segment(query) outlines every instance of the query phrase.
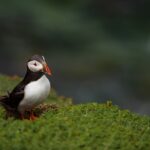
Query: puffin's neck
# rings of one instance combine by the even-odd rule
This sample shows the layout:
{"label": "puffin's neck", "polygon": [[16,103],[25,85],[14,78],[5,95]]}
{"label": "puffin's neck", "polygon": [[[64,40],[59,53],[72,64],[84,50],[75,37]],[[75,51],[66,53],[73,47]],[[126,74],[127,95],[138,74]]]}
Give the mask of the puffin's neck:
{"label": "puffin's neck", "polygon": [[24,83],[27,84],[33,81],[35,81],[41,78],[44,74],[43,72],[31,72],[28,68],[25,76],[23,80]]}

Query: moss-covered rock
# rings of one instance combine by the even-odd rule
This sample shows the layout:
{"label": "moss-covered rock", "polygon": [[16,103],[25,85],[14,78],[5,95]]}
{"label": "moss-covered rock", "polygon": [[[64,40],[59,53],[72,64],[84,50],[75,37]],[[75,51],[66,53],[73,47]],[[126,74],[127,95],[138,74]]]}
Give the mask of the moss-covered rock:
{"label": "moss-covered rock", "polygon": [[[142,116],[137,115],[127,110],[122,110],[108,102],[104,104],[99,104],[95,103],[76,105],[71,105],[70,99],[68,100],[62,97],[58,97],[53,91],[45,103],[57,106],[57,110],[49,107],[46,112],[41,115],[38,119],[34,121],[24,120],[18,120],[11,118],[5,120],[3,116],[5,114],[2,108],[0,110],[0,150],[21,150],[30,150],[34,149],[39,150],[57,149],[72,150],[76,149],[95,150],[110,150],[121,150],[150,150],[150,117]],[[4,88],[10,90],[21,79],[13,79],[9,77],[0,76],[0,86],[1,94],[4,94]]]}

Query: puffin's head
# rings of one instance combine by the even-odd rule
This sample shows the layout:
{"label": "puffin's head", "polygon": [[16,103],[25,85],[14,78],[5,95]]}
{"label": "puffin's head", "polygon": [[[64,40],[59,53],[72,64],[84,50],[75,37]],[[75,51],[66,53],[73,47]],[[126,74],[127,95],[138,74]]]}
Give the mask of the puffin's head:
{"label": "puffin's head", "polygon": [[44,56],[35,55],[33,56],[28,60],[27,65],[28,69],[32,72],[38,72],[36,73],[40,72],[47,73],[45,74],[51,75],[51,71],[48,66],[45,60]]}

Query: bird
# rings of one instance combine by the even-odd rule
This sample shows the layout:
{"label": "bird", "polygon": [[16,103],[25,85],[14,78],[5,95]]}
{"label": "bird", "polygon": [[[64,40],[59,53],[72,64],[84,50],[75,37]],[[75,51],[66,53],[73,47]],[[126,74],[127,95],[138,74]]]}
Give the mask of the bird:
{"label": "bird", "polygon": [[44,56],[37,55],[33,55],[27,62],[26,67],[26,73],[24,77],[20,83],[10,92],[6,95],[0,97],[0,103],[5,109],[8,112],[12,110],[18,113],[20,119],[25,119],[25,112],[28,111],[30,112],[29,120],[34,120],[37,118],[36,117],[33,112],[33,110],[35,107],[43,102],[49,94],[50,93],[51,85],[49,80],[47,77],[47,75],[51,76],[51,70],[47,64],[45,59]]}

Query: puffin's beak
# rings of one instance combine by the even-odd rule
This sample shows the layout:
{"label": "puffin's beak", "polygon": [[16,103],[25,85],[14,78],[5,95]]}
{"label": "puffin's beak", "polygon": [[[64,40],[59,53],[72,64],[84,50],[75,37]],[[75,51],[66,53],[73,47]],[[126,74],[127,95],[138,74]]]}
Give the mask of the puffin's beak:
{"label": "puffin's beak", "polygon": [[49,75],[51,75],[52,74],[50,69],[46,63],[43,64],[44,68],[44,72]]}

